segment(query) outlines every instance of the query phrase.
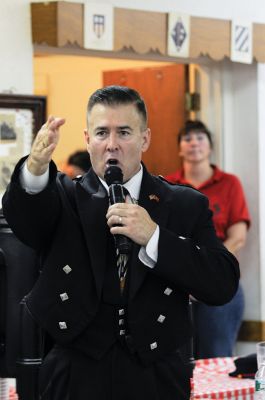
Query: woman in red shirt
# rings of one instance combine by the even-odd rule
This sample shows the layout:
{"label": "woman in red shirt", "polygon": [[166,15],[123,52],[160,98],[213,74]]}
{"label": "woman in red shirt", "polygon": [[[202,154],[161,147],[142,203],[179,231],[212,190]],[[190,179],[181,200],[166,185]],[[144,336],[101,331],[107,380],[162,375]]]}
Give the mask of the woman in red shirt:
{"label": "woman in red shirt", "polygon": [[[210,163],[210,157],[213,145],[211,133],[201,121],[193,121],[189,120],[180,131],[178,137],[179,153],[182,158],[183,168],[165,177],[170,182],[190,185],[205,194],[209,200],[209,206],[213,213],[213,220],[217,235],[230,252],[236,256],[238,252],[245,244],[247,232],[250,222],[249,214],[243,190],[239,179],[234,175],[226,173]],[[223,306],[208,306],[199,302],[194,302],[195,348],[195,358],[206,358],[228,356],[232,356],[243,314],[244,302],[242,287],[239,286],[238,292],[230,302]]]}

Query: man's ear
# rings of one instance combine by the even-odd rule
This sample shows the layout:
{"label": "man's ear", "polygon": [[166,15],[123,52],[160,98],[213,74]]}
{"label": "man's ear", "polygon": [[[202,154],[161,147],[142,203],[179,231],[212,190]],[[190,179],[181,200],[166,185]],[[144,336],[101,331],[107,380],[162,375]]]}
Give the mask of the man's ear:
{"label": "man's ear", "polygon": [[146,152],[148,149],[150,145],[151,137],[151,131],[148,127],[143,133],[143,139],[142,148],[142,152]]}
{"label": "man's ear", "polygon": [[89,151],[89,146],[90,148],[89,143],[89,134],[87,129],[84,129],[84,134],[86,146],[87,146],[87,150]]}

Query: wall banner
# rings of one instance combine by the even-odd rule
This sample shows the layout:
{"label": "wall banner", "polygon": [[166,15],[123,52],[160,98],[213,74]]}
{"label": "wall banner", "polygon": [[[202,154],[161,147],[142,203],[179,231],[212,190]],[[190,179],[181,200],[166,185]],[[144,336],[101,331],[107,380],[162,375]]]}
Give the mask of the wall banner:
{"label": "wall banner", "polygon": [[236,62],[247,63],[249,64],[252,63],[253,55],[252,53],[253,31],[252,23],[245,22],[237,20],[233,20],[231,26],[231,60]]}
{"label": "wall banner", "polygon": [[190,30],[190,17],[189,15],[173,12],[168,14],[168,55],[176,57],[189,57]]}
{"label": "wall banner", "polygon": [[111,5],[94,3],[88,3],[84,4],[84,48],[89,49],[100,50],[104,50],[113,51],[113,8]]}

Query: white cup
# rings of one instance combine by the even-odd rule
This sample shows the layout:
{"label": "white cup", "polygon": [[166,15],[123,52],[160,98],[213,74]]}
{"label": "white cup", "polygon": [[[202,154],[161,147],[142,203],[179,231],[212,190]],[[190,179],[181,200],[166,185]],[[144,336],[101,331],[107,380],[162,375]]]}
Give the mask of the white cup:
{"label": "white cup", "polygon": [[264,341],[256,344],[257,355],[257,359],[258,369],[260,368],[261,364],[265,364],[265,341]]}

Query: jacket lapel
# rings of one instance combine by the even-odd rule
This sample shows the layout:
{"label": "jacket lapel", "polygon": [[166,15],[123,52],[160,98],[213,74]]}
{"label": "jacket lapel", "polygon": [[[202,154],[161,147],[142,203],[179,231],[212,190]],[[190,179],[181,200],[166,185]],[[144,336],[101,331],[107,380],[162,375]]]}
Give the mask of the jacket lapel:
{"label": "jacket lapel", "polygon": [[91,169],[76,186],[77,205],[82,227],[89,252],[92,271],[95,279],[96,287],[98,296],[100,297],[102,289],[107,256],[107,239],[108,227],[106,221],[106,213],[109,205],[107,192],[95,174],[92,169]]}
{"label": "jacket lapel", "polygon": [[[167,222],[168,218],[169,209],[166,205],[165,196],[162,183],[158,182],[156,178],[152,177],[144,168],[139,200],[139,205],[146,209],[152,219],[160,226],[165,226]],[[136,293],[142,284],[145,278],[148,273],[148,267],[144,266],[141,262],[138,256],[140,246],[134,243],[131,259],[130,289],[129,297],[131,301],[136,294]]]}
{"label": "jacket lapel", "polygon": [[[76,185],[76,199],[82,227],[90,257],[91,266],[95,280],[98,297],[101,297],[105,268],[107,261],[107,237],[109,230],[106,221],[106,215],[109,204],[107,192],[95,174],[92,169]],[[162,183],[158,182],[157,179],[151,176],[144,168],[139,200],[139,205],[146,209],[152,219],[160,226],[166,226],[168,218],[169,209],[166,205],[166,198]],[[131,267],[129,297],[130,301],[134,297],[142,284],[148,272],[148,268],[142,264],[138,257],[140,246],[134,243],[131,256]]]}

